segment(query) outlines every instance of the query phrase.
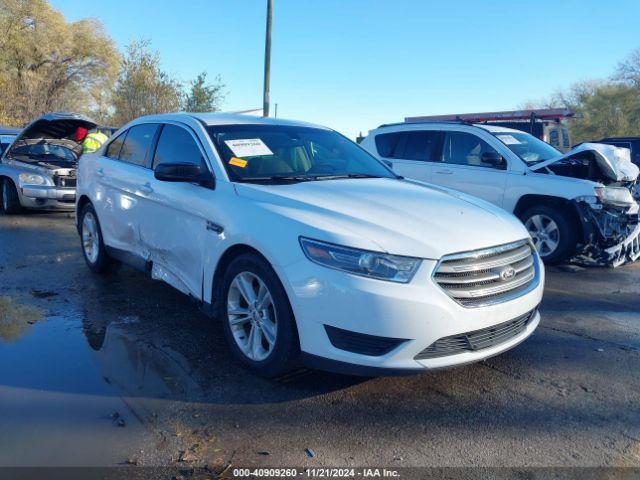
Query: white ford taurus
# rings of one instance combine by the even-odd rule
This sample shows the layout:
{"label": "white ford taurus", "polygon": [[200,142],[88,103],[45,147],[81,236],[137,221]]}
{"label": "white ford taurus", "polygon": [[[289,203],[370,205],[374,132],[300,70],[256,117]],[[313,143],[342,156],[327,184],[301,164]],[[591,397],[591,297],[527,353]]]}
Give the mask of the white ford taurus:
{"label": "white ford taurus", "polygon": [[525,228],[515,217],[475,197],[401,178],[353,142],[329,129],[304,123],[244,116],[185,113],[144,117],[129,123],[95,154],[83,156],[78,167],[77,216],[85,260],[93,272],[103,272],[118,261],[140,268],[197,300],[203,309],[222,321],[229,346],[239,360],[259,374],[273,377],[301,364],[356,374],[377,374],[421,371],[473,362],[506,351],[530,336],[540,321],[537,307],[542,297],[544,271]]}

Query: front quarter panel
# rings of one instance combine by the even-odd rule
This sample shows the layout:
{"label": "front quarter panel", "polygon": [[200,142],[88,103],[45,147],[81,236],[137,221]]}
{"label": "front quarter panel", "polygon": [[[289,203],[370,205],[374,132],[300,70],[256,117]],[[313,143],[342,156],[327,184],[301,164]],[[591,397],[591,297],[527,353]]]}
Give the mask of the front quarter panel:
{"label": "front quarter panel", "polygon": [[506,187],[504,203],[504,209],[508,211],[513,212],[520,198],[525,195],[532,194],[566,199],[571,200],[583,196],[594,196],[594,187],[599,186],[599,183],[586,180],[560,176],[551,174],[539,173],[528,171],[523,174],[517,174],[509,175]]}

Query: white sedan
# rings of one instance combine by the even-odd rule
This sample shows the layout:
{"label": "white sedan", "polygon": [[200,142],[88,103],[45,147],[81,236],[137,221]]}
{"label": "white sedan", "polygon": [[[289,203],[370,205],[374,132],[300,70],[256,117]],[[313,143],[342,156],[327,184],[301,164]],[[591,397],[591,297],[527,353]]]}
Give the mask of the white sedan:
{"label": "white sedan", "polygon": [[342,372],[367,375],[416,372],[474,362],[512,348],[532,334],[540,319],[537,307],[542,297],[544,271],[526,230],[515,217],[477,198],[399,177],[356,144],[330,129],[299,122],[243,116],[186,113],[142,117],[121,128],[98,152],[81,157],[78,170],[77,215],[85,261],[93,272],[104,272],[117,262],[129,264],[193,297],[209,314],[222,321],[228,343],[237,360],[263,376],[276,376],[302,364]]}

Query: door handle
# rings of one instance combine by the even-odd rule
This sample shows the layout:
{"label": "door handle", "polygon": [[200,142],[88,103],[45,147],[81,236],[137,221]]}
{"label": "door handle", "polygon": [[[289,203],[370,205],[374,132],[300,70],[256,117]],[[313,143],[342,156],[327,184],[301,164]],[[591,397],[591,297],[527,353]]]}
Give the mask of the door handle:
{"label": "door handle", "polygon": [[104,177],[104,170],[102,168],[98,168],[95,173],[96,173],[96,176],[100,177]]}
{"label": "door handle", "polygon": [[443,169],[441,170],[436,170],[435,173],[440,174],[447,174],[445,175],[453,174],[453,171],[448,169]]}
{"label": "door handle", "polygon": [[139,186],[139,190],[143,193],[145,194],[149,194],[153,192],[154,191],[149,182]]}

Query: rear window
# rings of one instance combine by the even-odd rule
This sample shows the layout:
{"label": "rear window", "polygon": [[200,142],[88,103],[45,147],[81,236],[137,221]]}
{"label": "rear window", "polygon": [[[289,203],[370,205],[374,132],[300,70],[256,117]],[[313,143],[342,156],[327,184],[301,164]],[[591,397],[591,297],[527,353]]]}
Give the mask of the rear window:
{"label": "rear window", "polygon": [[441,133],[432,131],[404,131],[377,135],[375,138],[376,147],[379,155],[385,158],[428,161],[434,159],[436,149]]}
{"label": "rear window", "polygon": [[146,158],[158,126],[157,124],[144,124],[134,126],[130,128],[120,151],[119,158],[122,161],[144,167],[148,167]]}

